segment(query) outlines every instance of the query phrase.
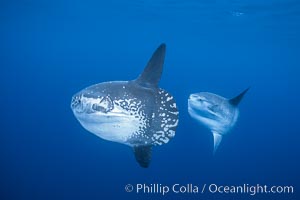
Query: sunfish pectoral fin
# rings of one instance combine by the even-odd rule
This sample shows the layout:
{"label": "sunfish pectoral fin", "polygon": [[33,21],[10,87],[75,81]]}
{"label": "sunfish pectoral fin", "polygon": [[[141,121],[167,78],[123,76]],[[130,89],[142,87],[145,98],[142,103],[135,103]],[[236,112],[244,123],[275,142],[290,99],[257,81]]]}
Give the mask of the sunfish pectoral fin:
{"label": "sunfish pectoral fin", "polygon": [[145,87],[157,87],[158,85],[159,80],[160,80],[163,68],[164,61],[166,49],[166,45],[165,44],[161,44],[156,50],[153,54],[147,65],[142,73],[135,81],[139,84]]}
{"label": "sunfish pectoral fin", "polygon": [[213,131],[212,134],[213,132],[214,145],[213,154],[215,154],[215,153],[218,148],[218,147],[220,144],[222,140],[222,135],[218,133]]}
{"label": "sunfish pectoral fin", "polygon": [[150,145],[145,145],[141,146],[135,146],[133,147],[134,153],[136,160],[139,164],[140,166],[144,168],[148,168],[149,165],[151,160],[152,154],[152,146]]}
{"label": "sunfish pectoral fin", "polygon": [[229,100],[230,104],[235,105],[233,106],[237,106],[239,104],[243,97],[250,88],[249,86],[247,89],[246,89],[237,96]]}

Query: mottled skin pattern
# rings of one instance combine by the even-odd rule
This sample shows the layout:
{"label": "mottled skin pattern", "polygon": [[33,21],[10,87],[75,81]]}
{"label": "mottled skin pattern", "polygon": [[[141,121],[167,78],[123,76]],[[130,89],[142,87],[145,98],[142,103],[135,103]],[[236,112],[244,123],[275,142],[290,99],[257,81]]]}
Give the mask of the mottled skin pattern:
{"label": "mottled skin pattern", "polygon": [[[160,145],[168,142],[174,136],[178,121],[178,113],[174,99],[170,94],[163,90],[158,88],[145,88],[135,83],[135,81],[123,82],[110,82],[97,84],[89,87],[81,91],[75,95],[73,97],[71,105],[75,115],[82,124],[87,117],[88,114],[101,113],[104,115],[98,116],[99,121],[97,122],[97,117],[94,118],[96,124],[98,122],[100,127],[102,118],[113,118],[110,112],[117,106],[121,107],[124,114],[138,119],[139,123],[138,130],[132,133],[123,141],[116,141],[130,146],[150,144],[148,145]],[[94,100],[100,100],[104,99],[109,102],[107,104],[95,106],[91,105],[89,99]],[[100,137],[102,137],[102,135],[96,132],[92,132]],[[87,99],[87,102],[83,102],[82,99]],[[122,129],[126,129],[126,127],[117,127]],[[83,113],[81,108],[85,108]],[[122,136],[122,132],[119,132],[120,136]],[[85,124],[84,127],[88,129]],[[113,130],[115,127],[111,127]]]}

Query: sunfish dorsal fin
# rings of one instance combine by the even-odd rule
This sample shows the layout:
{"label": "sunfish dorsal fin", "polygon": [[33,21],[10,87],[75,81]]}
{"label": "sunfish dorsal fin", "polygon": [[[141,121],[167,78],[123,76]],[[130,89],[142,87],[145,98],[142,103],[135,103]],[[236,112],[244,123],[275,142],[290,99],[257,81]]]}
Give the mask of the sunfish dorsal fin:
{"label": "sunfish dorsal fin", "polygon": [[239,104],[243,97],[250,88],[249,86],[248,88],[241,93],[237,96],[229,100],[230,104],[235,105],[233,106],[237,106]]}
{"label": "sunfish dorsal fin", "polygon": [[218,147],[220,144],[222,140],[222,135],[214,131],[211,132],[213,133],[214,145],[213,154],[215,154],[215,153],[218,148]]}
{"label": "sunfish dorsal fin", "polygon": [[143,145],[145,146],[135,146],[133,147],[134,153],[136,160],[139,164],[140,166],[144,168],[148,168],[149,165],[151,160],[152,154],[152,146],[148,145]]}
{"label": "sunfish dorsal fin", "polygon": [[160,80],[163,68],[164,61],[166,49],[166,45],[165,44],[161,44],[156,50],[153,54],[147,65],[144,70],[140,75],[135,81],[139,84],[145,87],[157,87],[158,85],[159,80]]}

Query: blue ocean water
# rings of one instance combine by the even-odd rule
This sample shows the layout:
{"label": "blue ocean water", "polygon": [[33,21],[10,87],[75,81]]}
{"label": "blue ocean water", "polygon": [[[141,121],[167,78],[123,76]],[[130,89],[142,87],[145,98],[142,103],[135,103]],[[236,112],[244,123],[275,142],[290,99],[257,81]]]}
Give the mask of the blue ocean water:
{"label": "blue ocean water", "polygon": [[[297,199],[299,187],[299,118],[300,14],[300,2],[296,0],[268,0],[260,1],[222,0],[184,1],[174,0],[92,1],[37,1],[0,1],[0,80],[1,86],[0,183],[0,199],[163,199]],[[147,169],[139,168],[129,147],[103,140],[84,130],[73,115],[70,105],[72,95],[91,84],[113,80],[134,80],[143,69],[155,48],[162,42],[166,43],[167,51],[163,75],[159,85],[173,94],[176,99],[180,113],[180,120],[176,135],[168,144],[154,148],[151,166]],[[248,86],[252,86],[240,105],[240,117],[235,128],[223,140],[215,156],[212,155],[213,140],[208,130],[195,122],[187,113],[187,99],[189,94],[202,91],[212,92],[229,98],[237,95]],[[203,184],[231,185],[243,185],[294,186],[294,194],[234,194],[201,192]],[[124,188],[129,183],[135,188],[138,184],[170,186],[177,184],[183,185],[192,184],[199,187],[199,193],[169,193],[164,196],[160,193],[126,192]]]}

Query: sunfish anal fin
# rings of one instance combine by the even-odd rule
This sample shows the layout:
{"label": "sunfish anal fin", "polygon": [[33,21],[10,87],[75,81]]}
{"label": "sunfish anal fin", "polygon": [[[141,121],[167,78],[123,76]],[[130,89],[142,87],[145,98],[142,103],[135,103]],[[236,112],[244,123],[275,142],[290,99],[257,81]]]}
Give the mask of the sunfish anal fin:
{"label": "sunfish anal fin", "polygon": [[138,162],[140,166],[144,168],[148,168],[151,160],[152,154],[152,146],[150,145],[144,145],[140,146],[134,146],[133,148],[136,161]]}
{"label": "sunfish anal fin", "polygon": [[215,154],[215,153],[218,148],[218,147],[220,144],[222,140],[222,135],[214,131],[212,131],[213,135],[214,143],[214,147],[213,154]]}

